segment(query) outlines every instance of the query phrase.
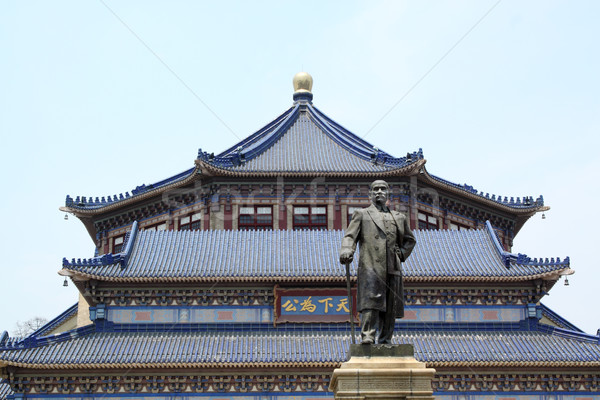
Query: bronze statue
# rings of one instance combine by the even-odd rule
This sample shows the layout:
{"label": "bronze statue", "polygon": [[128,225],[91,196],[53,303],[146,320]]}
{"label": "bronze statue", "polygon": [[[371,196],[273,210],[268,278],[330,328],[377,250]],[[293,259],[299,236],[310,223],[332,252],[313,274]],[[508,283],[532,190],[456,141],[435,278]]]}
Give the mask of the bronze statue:
{"label": "bronze statue", "polygon": [[340,257],[341,264],[351,263],[358,242],[360,247],[357,277],[358,287],[358,310],[361,314],[361,344],[374,344],[378,332],[377,340],[378,344],[390,344],[394,329],[395,318],[402,318],[404,314],[404,299],[401,264],[408,258],[416,243],[414,236],[410,229],[408,218],[404,215],[388,208],[389,186],[384,180],[378,180],[371,183],[369,195],[372,203],[369,207],[354,212],[342,242]]}

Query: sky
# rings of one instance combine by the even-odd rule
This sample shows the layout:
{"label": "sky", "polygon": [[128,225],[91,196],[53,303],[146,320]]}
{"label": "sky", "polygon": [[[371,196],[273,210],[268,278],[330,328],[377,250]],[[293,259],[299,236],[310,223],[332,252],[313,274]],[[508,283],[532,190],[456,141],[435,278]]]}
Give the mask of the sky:
{"label": "sky", "polygon": [[36,1],[4,0],[0,5],[0,173],[3,186],[0,207],[4,212],[4,228],[0,232],[0,330],[13,331],[17,322],[39,316],[52,319],[77,301],[77,291],[57,274],[63,258],[92,257],[93,243],[80,221],[59,211],[67,194],[100,197],[129,191],[139,185],[156,182],[192,167],[199,148],[217,154],[253,133],[292,105],[292,77],[301,70],[313,75],[313,104],[341,125],[397,158],[422,147],[429,172],[457,183],[466,183],[481,191],[509,197],[543,195],[550,212],[532,217],[515,238],[513,250],[534,257],[569,257],[575,273],[566,287],[561,279],[542,302],[589,334],[600,328],[600,312],[595,294],[600,280],[600,267],[595,251],[599,237],[594,199],[599,198],[600,64],[600,2],[590,1],[371,1],[236,2],[182,1]]}

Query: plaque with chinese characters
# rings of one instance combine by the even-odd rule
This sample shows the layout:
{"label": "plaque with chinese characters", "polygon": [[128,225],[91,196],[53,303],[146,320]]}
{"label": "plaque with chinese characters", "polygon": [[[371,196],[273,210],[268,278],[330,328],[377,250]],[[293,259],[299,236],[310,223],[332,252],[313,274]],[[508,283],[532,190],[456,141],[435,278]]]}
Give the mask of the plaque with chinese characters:
{"label": "plaque with chinese characters", "polygon": [[[320,322],[333,323],[338,323],[349,322],[350,309],[348,301],[347,290],[340,288],[282,288],[276,285],[275,290],[275,314],[274,323],[316,323]],[[352,293],[354,317],[355,322],[358,322],[358,314],[356,311],[356,289],[352,288]]]}

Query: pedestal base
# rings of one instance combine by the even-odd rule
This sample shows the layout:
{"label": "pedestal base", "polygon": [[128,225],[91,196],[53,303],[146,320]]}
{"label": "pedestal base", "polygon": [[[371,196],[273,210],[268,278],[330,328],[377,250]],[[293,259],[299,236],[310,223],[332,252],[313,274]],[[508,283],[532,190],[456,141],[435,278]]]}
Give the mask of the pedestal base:
{"label": "pedestal base", "polygon": [[368,400],[372,399],[381,400],[434,400],[431,382],[435,374],[435,369],[427,368],[425,364],[415,359],[412,345],[352,345],[350,351],[350,359],[333,372],[330,388],[334,393],[336,400]]}

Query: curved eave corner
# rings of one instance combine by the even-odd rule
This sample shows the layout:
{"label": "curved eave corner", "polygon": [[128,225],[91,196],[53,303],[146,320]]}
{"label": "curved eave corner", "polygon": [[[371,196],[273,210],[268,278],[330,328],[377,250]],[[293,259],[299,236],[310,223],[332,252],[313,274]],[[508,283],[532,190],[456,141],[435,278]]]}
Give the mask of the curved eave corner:
{"label": "curved eave corner", "polygon": [[[118,198],[116,194],[111,202],[90,199],[89,201],[84,197],[73,200],[69,195],[64,206],[58,208],[60,211],[70,213],[80,218],[88,216],[102,213],[123,207],[155,196],[169,190],[183,186],[193,181],[196,176],[201,172],[196,164],[194,167],[180,174],[148,186],[144,185],[139,186],[132,191],[132,195],[126,194],[120,194]],[[81,204],[75,207],[74,204]],[[79,199],[79,203],[77,203],[77,199]]]}
{"label": "curved eave corner", "polygon": [[520,253],[516,254],[505,251],[500,243],[493,227],[489,221],[486,221],[486,228],[499,255],[506,268],[510,268],[515,265],[524,265],[544,267],[556,267],[549,271],[542,271],[538,274],[533,275],[528,278],[533,279],[541,279],[555,283],[560,277],[574,274],[576,271],[570,268],[570,258],[566,257],[562,262],[560,258],[542,259],[532,259],[525,254]]}
{"label": "curved eave corner", "polygon": [[425,168],[421,168],[420,175],[424,180],[433,185],[483,203],[487,205],[503,211],[507,211],[511,213],[529,217],[539,212],[544,212],[550,210],[550,207],[543,204],[543,197],[541,196],[536,200],[529,200],[531,205],[526,204],[524,198],[522,202],[520,198],[515,199],[511,197],[511,200],[499,201],[489,197],[489,194],[484,194],[467,185],[458,185],[434,176],[429,173]]}
{"label": "curved eave corner", "polygon": [[125,247],[121,253],[113,254],[111,253],[100,256],[87,259],[73,259],[70,261],[63,257],[63,268],[57,272],[59,275],[72,278],[71,279],[74,283],[88,280],[93,278],[90,275],[78,270],[79,267],[98,267],[119,264],[122,268],[126,267],[132,254],[138,233],[138,222],[137,220],[133,222],[131,230],[127,234],[125,240]]}

